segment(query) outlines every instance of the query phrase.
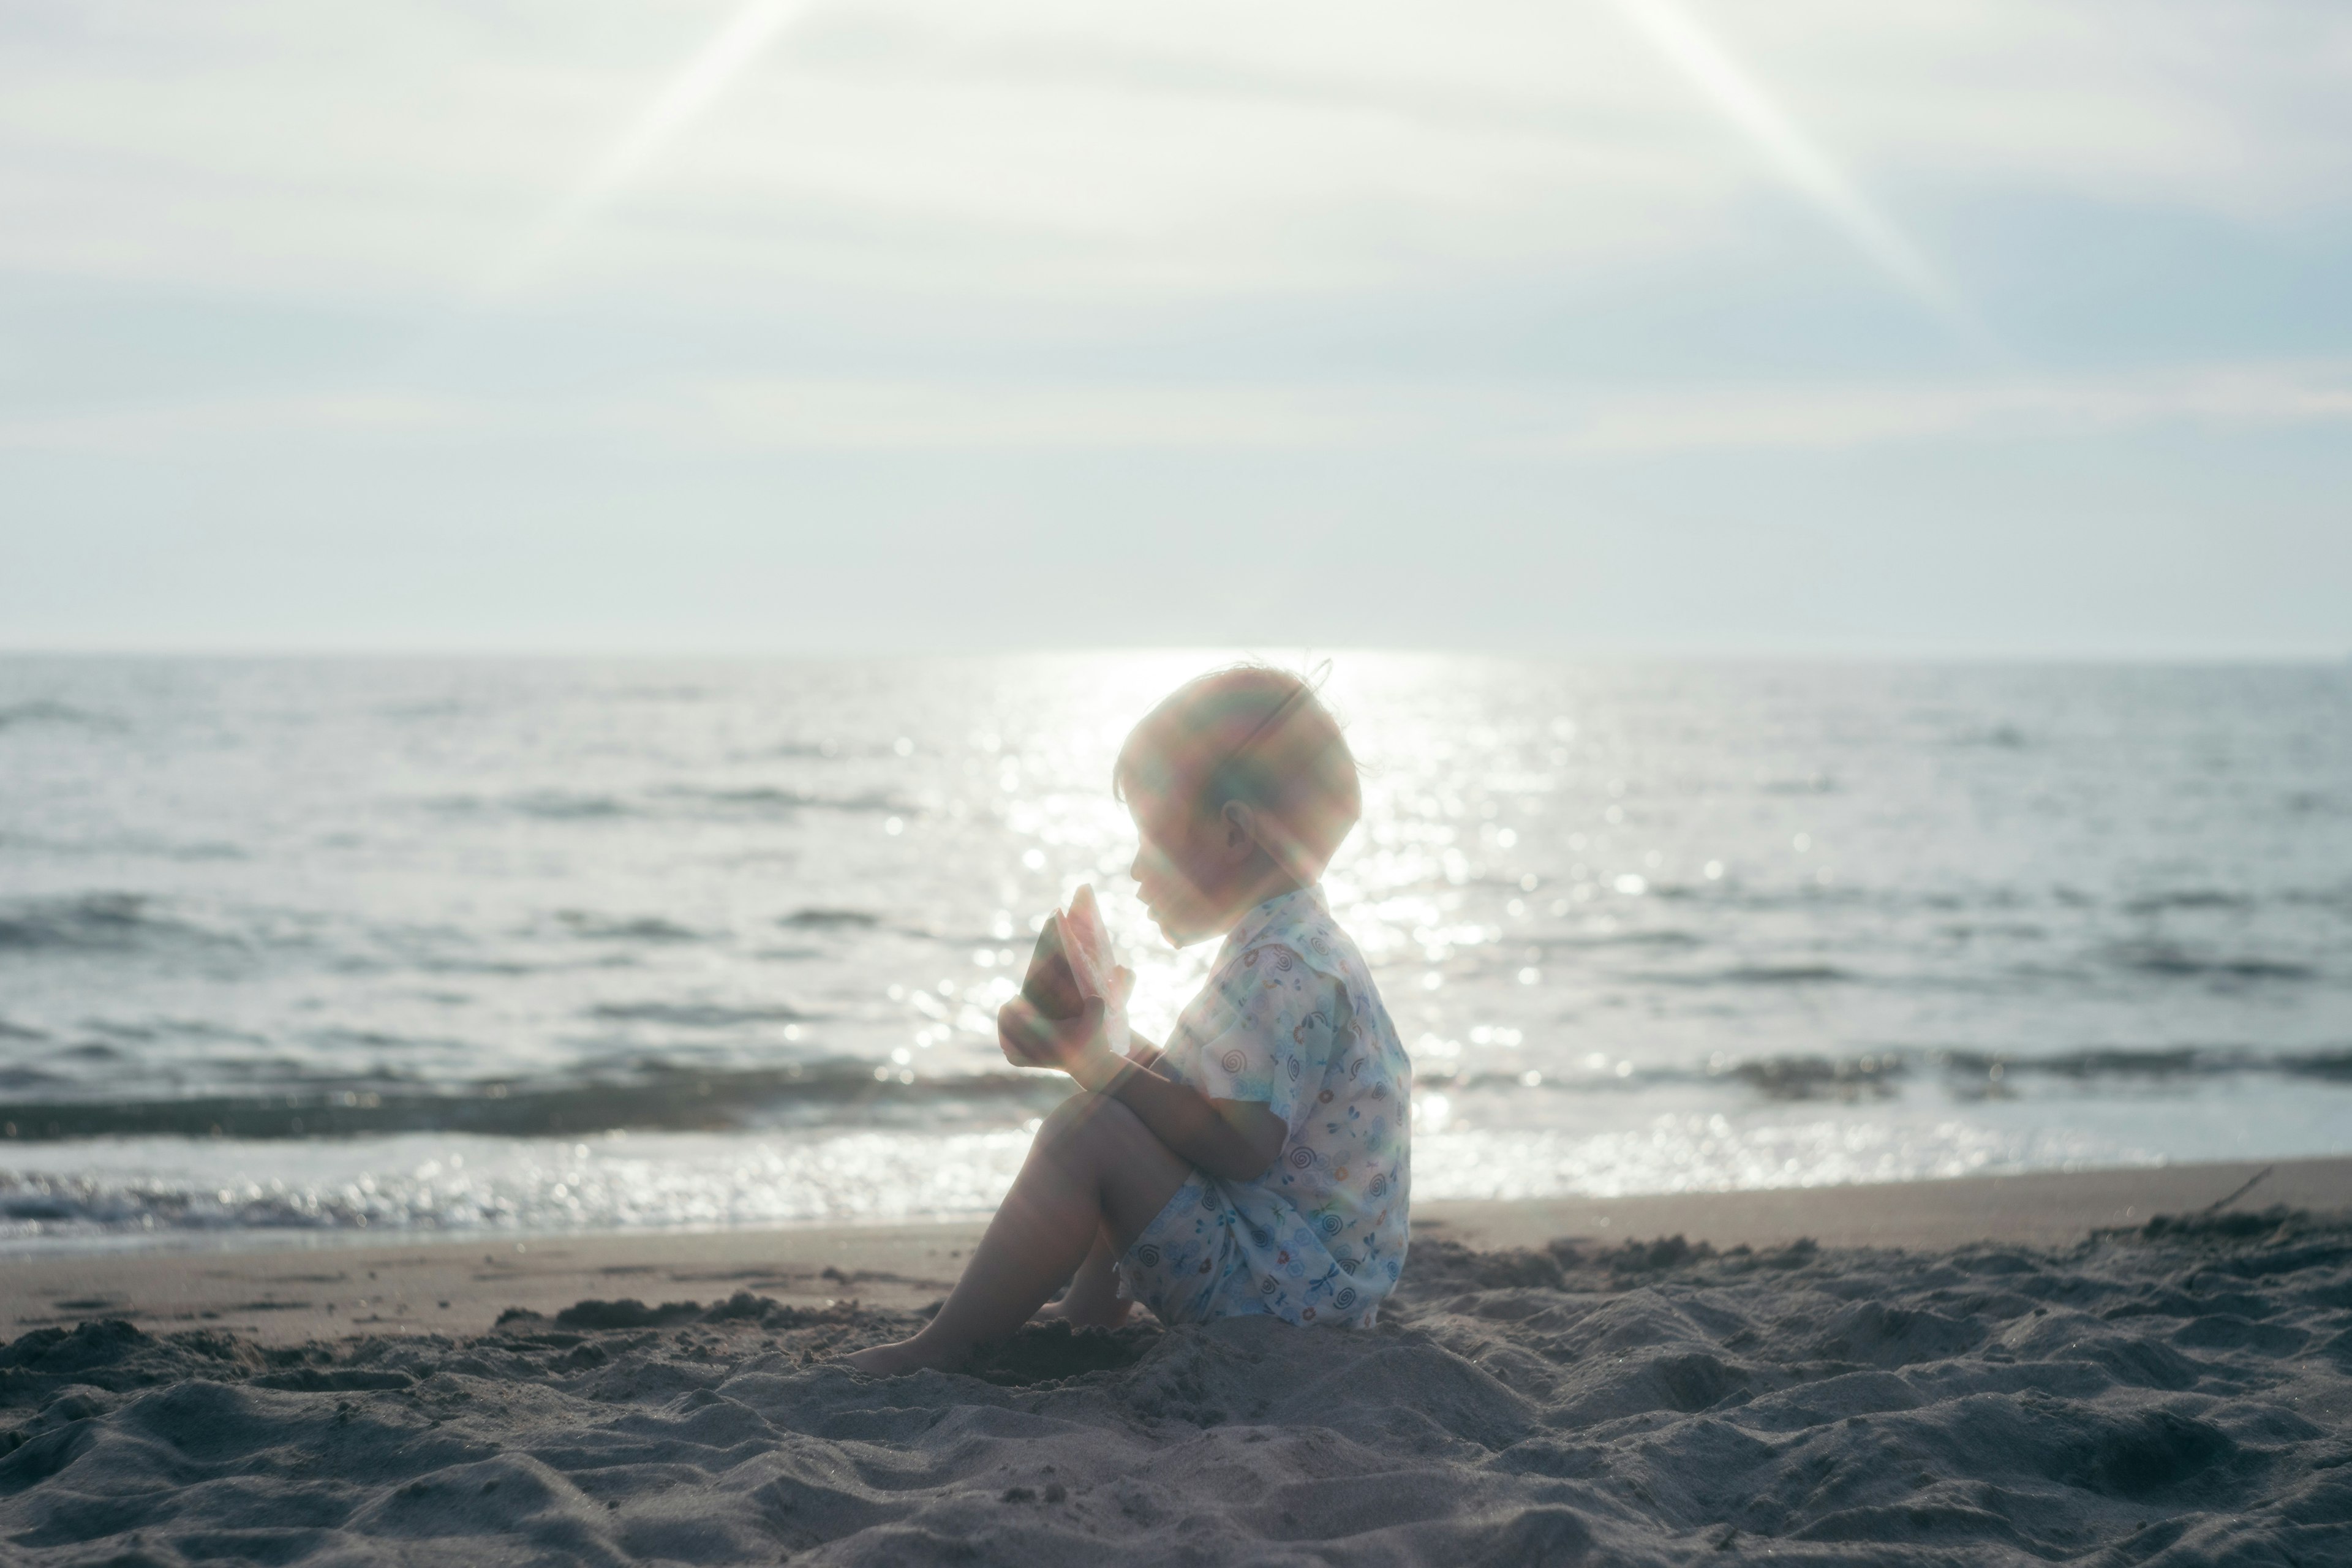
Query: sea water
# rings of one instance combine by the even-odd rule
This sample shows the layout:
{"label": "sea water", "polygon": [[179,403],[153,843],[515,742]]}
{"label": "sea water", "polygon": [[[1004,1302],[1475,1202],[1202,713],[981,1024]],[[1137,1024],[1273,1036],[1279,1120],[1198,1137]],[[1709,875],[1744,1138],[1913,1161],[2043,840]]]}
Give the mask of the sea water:
{"label": "sea water", "polygon": [[[18,1248],[238,1232],[516,1231],[869,1220],[982,1213],[999,1197],[1066,1080],[1006,1066],[992,1030],[1043,914],[1087,880],[1139,979],[1134,1021],[1156,1036],[1202,980],[1212,948],[1168,950],[1131,896],[1132,827],[1108,784],[1126,729],[1175,682],[1233,654],[1118,654],[952,660],[729,663],[0,658],[0,1244]],[[2352,666],[2197,668],[1593,663],[1340,653],[1325,689],[1366,769],[1366,816],[1326,879],[1330,905],[1368,956],[1414,1058],[1415,1194],[1422,1198],[1737,1189],[2059,1167],[2352,1152]]]}

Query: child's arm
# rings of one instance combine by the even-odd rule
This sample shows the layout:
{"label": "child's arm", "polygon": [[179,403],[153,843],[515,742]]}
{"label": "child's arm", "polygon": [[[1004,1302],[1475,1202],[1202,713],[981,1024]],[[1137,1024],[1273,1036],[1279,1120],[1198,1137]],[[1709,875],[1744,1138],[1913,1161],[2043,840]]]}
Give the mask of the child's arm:
{"label": "child's arm", "polygon": [[[1080,1016],[1065,1021],[1045,1017],[1023,997],[1017,995],[1000,1011],[1000,1037],[1008,1057],[1022,1065],[1059,1068],[1092,1091],[1119,1099],[1173,1152],[1214,1177],[1244,1182],[1263,1174],[1279,1154],[1288,1131],[1264,1101],[1215,1100],[1155,1071],[1142,1060],[1111,1053],[1101,1029],[1104,1003],[1090,997]],[[1151,1050],[1148,1060],[1156,1064],[1160,1053]]]}
{"label": "child's arm", "polygon": [[1261,1176],[1277,1159],[1288,1131],[1265,1102],[1214,1100],[1129,1058],[1109,1058],[1107,1068],[1078,1079],[1089,1089],[1122,1100],[1172,1151],[1209,1174],[1228,1180],[1246,1182]]}

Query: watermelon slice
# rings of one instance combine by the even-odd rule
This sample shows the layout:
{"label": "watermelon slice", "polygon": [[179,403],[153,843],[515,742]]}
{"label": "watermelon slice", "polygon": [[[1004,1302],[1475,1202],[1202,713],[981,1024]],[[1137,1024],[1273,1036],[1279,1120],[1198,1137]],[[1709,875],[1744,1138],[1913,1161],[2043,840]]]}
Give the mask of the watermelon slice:
{"label": "watermelon slice", "polygon": [[1055,923],[1059,924],[1063,950],[1081,992],[1087,996],[1110,999],[1115,958],[1090,886],[1083,883],[1073,896],[1067,910],[1056,915]]}
{"label": "watermelon slice", "polygon": [[1101,997],[1107,1004],[1105,1027],[1112,1050],[1124,1056],[1130,1041],[1122,996],[1115,991],[1117,961],[1090,885],[1080,885],[1067,908],[1049,917],[1041,930],[1021,992],[1042,1015],[1061,1021],[1078,1016],[1087,997]]}
{"label": "watermelon slice", "polygon": [[1084,995],[1064,951],[1060,920],[1049,917],[1041,929],[1021,988],[1023,995],[1045,1016],[1059,1021],[1075,1017],[1083,1010]]}

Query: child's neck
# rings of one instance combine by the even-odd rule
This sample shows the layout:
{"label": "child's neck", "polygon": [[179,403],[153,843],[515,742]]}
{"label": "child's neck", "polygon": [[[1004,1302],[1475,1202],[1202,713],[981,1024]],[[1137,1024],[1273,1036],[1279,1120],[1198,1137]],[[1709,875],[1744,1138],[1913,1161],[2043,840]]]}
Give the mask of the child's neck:
{"label": "child's neck", "polygon": [[1270,858],[1264,871],[1243,885],[1234,895],[1225,923],[1228,928],[1236,926],[1253,910],[1268,901],[1298,890],[1308,884],[1273,862]]}

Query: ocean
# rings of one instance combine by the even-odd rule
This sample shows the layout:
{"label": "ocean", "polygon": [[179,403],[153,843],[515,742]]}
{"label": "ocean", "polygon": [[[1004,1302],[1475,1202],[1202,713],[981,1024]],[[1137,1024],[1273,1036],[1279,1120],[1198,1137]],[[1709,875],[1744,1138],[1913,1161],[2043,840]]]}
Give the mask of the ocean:
{"label": "ocean", "polygon": [[[570,1231],[887,1220],[984,1213],[1066,1081],[1007,1068],[992,1037],[1041,914],[1089,880],[1139,977],[1135,1023],[1156,1036],[1202,977],[1209,948],[1171,952],[1144,921],[1125,876],[1133,840],[1108,773],[1126,728],[1179,679],[1234,657],[1199,652],[875,661],[0,658],[0,1249],[154,1245],[229,1236]],[[2352,1151],[2352,666],[2084,667],[1571,662],[1341,652],[1326,688],[1366,769],[1367,816],[1326,879],[1331,906],[1364,949],[1414,1058],[1417,1198],[1718,1190]]]}

